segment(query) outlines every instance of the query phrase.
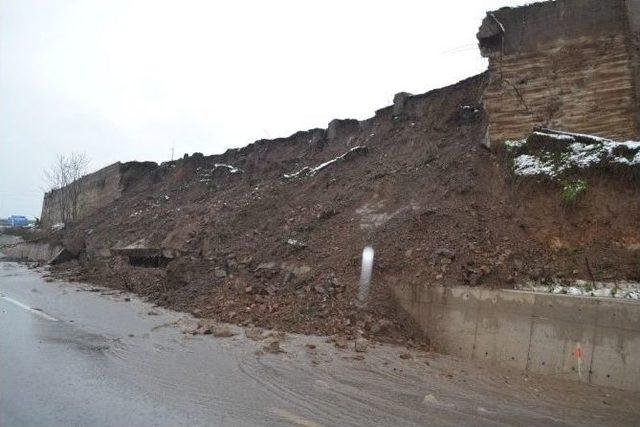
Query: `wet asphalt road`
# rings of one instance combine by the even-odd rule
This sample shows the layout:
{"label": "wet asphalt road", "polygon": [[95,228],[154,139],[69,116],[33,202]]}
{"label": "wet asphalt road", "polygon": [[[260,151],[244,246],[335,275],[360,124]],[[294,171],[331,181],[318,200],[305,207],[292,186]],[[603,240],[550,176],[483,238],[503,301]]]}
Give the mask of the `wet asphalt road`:
{"label": "wet asphalt road", "polygon": [[0,262],[0,426],[106,425],[110,426],[185,425],[520,425],[635,425],[640,419],[640,395],[508,374],[437,355],[416,353],[410,361],[398,358],[402,348],[378,345],[370,349],[361,361],[352,350],[337,350],[322,337],[289,336],[282,344],[287,353],[269,354],[261,352],[263,344],[245,338],[240,328],[236,337],[190,336],[180,330],[196,322],[190,316],[154,307],[130,295],[85,285],[44,281],[42,271],[30,270],[21,264]]}

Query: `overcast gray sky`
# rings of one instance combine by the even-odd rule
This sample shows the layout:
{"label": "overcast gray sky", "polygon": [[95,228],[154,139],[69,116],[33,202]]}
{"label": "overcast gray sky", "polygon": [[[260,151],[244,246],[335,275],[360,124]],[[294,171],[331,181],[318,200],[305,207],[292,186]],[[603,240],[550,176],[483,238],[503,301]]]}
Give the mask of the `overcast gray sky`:
{"label": "overcast gray sky", "polygon": [[453,83],[487,68],[476,47],[475,33],[486,11],[509,5],[525,4],[519,0],[396,1],[272,1],[49,0],[0,0],[0,217],[16,214],[40,216],[44,169],[54,161],[57,154],[72,151],[87,153],[92,171],[119,160],[169,160],[173,143],[177,156],[198,151],[211,155],[261,139],[286,136],[298,130],[325,126],[333,118],[368,118],[379,108],[389,104],[396,91],[419,93]]}

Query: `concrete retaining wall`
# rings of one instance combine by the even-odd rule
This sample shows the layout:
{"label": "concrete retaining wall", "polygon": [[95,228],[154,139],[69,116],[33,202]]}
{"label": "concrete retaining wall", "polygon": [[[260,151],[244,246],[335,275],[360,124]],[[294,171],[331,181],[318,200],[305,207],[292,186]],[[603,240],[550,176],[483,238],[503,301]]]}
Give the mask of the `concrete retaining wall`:
{"label": "concrete retaining wall", "polygon": [[[79,193],[77,203],[77,220],[82,218],[107,206],[121,196],[127,185],[134,181],[141,179],[149,172],[156,169],[157,165],[152,162],[132,162],[122,163],[118,162],[79,178]],[[65,199],[65,191],[61,189],[49,191],[44,196],[41,217],[42,226],[47,227],[60,222],[64,222],[62,209],[68,210],[66,221],[70,221],[71,209],[70,202],[64,203],[60,201]]]}
{"label": "concrete retaining wall", "polygon": [[14,245],[0,248],[0,257],[4,256],[10,259],[21,260],[25,260],[37,262],[47,262],[60,252],[63,246],[55,245],[50,245],[47,243],[19,243]]}
{"label": "concrete retaining wall", "polygon": [[495,290],[461,287],[449,288],[414,285],[401,285],[393,288],[399,303],[419,324],[422,330],[439,351],[469,359],[483,360],[492,364],[594,384],[629,390],[640,391],[640,304],[633,301],[534,293],[508,290]]}
{"label": "concrete retaining wall", "polygon": [[556,0],[512,8],[503,8],[486,15],[478,34],[482,55],[489,58],[490,81],[483,100],[489,119],[489,134],[492,144],[522,138],[537,126],[587,133],[622,140],[634,139],[640,135],[640,112],[638,106],[638,69],[637,44],[638,0]]}

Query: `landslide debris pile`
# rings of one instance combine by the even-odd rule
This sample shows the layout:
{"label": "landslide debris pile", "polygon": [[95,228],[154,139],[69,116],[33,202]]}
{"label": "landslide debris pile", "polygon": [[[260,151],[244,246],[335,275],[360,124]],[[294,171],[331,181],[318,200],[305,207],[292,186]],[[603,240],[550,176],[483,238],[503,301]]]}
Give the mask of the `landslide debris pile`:
{"label": "landslide debris pile", "polygon": [[[639,187],[610,174],[589,176],[589,188],[570,206],[565,205],[560,191],[550,191],[550,183],[514,178],[512,162],[484,147],[487,123],[480,101],[488,77],[484,74],[423,95],[397,97],[397,104],[377,111],[374,117],[364,121],[348,120],[333,121],[327,130],[316,129],[275,140],[264,140],[214,156],[194,155],[163,164],[128,179],[123,195],[108,207],[63,231],[65,242],[81,254],[79,262],[58,267],[60,275],[138,292],[161,304],[219,320],[310,333],[331,334],[341,332],[370,335],[399,336],[407,324],[397,314],[390,289],[400,282],[503,287],[530,280],[540,282],[550,279],[631,279],[640,277],[638,221],[640,209]],[[367,243],[376,249],[372,291],[366,313],[358,316],[354,307],[361,252]],[[127,258],[126,247],[153,254],[159,262],[137,262],[145,252]]]}

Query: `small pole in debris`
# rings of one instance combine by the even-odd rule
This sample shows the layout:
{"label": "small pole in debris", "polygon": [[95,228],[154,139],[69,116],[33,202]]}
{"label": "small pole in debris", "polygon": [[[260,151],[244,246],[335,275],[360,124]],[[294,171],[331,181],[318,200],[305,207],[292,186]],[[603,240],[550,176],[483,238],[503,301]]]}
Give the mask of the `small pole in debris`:
{"label": "small pole in debris", "polygon": [[364,308],[366,305],[366,301],[369,294],[373,266],[374,256],[374,250],[371,246],[367,246],[363,249],[362,258],[362,266],[360,279],[359,290],[357,298],[357,306],[360,308]]}

